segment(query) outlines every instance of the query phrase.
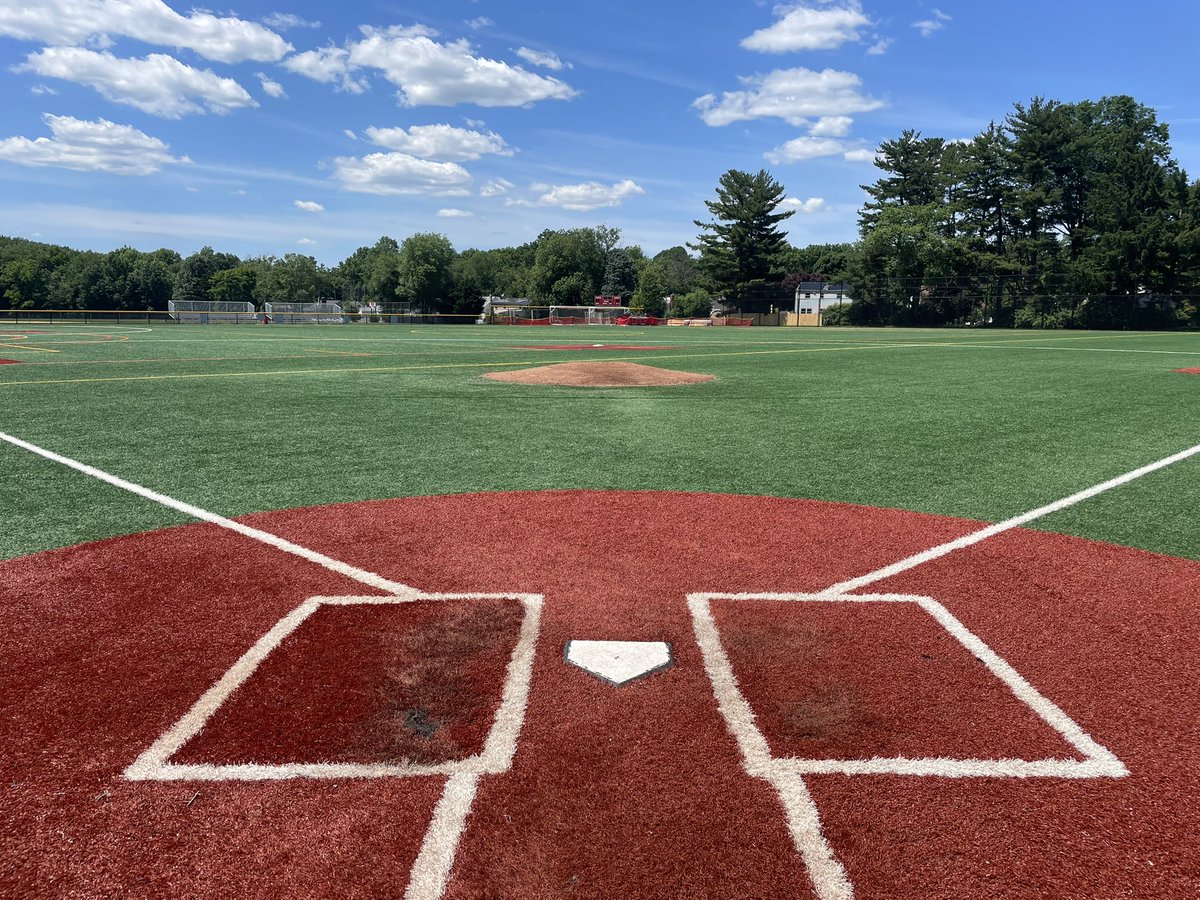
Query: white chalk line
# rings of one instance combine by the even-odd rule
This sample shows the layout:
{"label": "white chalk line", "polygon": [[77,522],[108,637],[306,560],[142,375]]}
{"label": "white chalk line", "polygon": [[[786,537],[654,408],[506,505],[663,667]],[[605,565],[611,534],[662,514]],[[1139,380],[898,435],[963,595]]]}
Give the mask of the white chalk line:
{"label": "white chalk line", "polygon": [[416,589],[340,561],[272,534],[176,499],[131,482],[94,467],[33,444],[0,431],[0,440],[111,485],[194,518],[211,523],[282,551],[301,558],[356,581],[395,595],[417,593]]}
{"label": "white chalk line", "polygon": [[835,584],[821,592],[827,594],[845,594],[932,561],[1048,515],[1058,512],[1200,453],[1200,443],[1185,450],[1118,476],[1054,502],[976,531],[921,552],[864,575]]}
{"label": "white chalk line", "polygon": [[96,479],[192,517],[214,524],[308,561],[391,595],[347,598],[310,598],[282,619],[226,672],[167,733],[139,756],[124,774],[131,780],[253,780],[290,778],[410,776],[448,774],[434,771],[386,772],[387,766],[324,766],[320,764],[302,764],[289,773],[273,766],[171,766],[167,759],[199,731],[224,700],[253,673],[262,660],[324,602],[394,603],[418,600],[508,598],[520,599],[526,608],[519,641],[510,659],[502,700],[480,758],[467,763],[480,771],[450,773],[428,826],[422,848],[412,870],[406,899],[433,900],[441,896],[448,881],[457,845],[466,824],[480,774],[504,771],[511,765],[526,709],[540,619],[541,597],[537,595],[464,594],[460,595],[423,594],[419,590],[350,565],[266,532],[183,502],[0,431],[0,440]]}
{"label": "white chalk line", "polygon": [[[795,847],[804,861],[819,900],[848,900],[854,896],[853,886],[823,833],[819,812],[803,779],[807,775],[836,774],[841,775],[880,774],[958,778],[971,777],[1121,778],[1129,772],[1113,753],[1094,740],[1058,706],[1048,699],[941,604],[929,597],[896,594],[852,595],[781,593],[752,593],[726,594],[696,593],[687,599],[702,656],[719,708],[738,745],[746,772],[770,783],[780,797]],[[1054,758],[1031,760],[1006,758],[988,759],[923,758],[817,759],[775,757],[737,681],[711,611],[712,600],[795,602],[910,603],[920,606],[1044,722],[1055,731],[1084,759]]]}

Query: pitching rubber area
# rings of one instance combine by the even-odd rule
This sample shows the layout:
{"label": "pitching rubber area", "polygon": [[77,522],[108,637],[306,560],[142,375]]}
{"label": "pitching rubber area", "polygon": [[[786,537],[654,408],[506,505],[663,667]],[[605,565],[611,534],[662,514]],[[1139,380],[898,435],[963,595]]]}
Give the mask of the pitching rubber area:
{"label": "pitching rubber area", "polygon": [[[1018,527],[855,590],[852,579],[978,530],[979,522],[813,501],[688,493],[560,491],[416,498],[272,512],[237,521],[283,539],[276,547],[208,522],[66,548],[0,563],[0,837],[0,893],[7,896],[716,897],[1180,897],[1200,894],[1199,779],[1200,563]],[[563,660],[570,640],[669,643],[672,665],[617,687]],[[315,552],[308,560],[279,550],[287,541]],[[341,572],[312,563],[319,553],[345,564]]]}

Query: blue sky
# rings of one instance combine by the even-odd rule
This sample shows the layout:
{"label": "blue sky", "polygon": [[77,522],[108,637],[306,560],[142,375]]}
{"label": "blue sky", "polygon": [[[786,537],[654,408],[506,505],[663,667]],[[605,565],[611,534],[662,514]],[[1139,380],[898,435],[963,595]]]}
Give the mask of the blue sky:
{"label": "blue sky", "polygon": [[1200,8],[1189,0],[1112,4],[1010,0],[1002,3],[821,0],[778,4],[739,0],[713,4],[580,0],[570,3],[469,2],[251,2],[209,11],[156,0],[0,0],[0,233],[95,249],[173,247],[187,254],[205,244],[241,255],[307,253],[330,266],[381,235],[444,232],[458,249],[517,245],[544,230],[608,223],[651,254],[692,239],[722,171],[767,168],[788,190],[791,240],[798,245],[855,239],[862,184],[874,180],[873,148],[908,127],[952,139],[969,137],[1035,94],[1068,101],[1125,93],[1154,108],[1170,127],[1176,157],[1194,178],[1200,176],[1200,103],[1191,69]]}

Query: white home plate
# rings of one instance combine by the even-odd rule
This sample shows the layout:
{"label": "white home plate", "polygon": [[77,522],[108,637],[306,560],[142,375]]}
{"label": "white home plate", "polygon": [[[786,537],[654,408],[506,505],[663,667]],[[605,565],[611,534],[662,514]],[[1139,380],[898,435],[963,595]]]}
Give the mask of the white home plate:
{"label": "white home plate", "polygon": [[566,661],[604,681],[619,686],[670,667],[673,663],[670,644],[664,642],[585,640],[570,640],[563,649]]}

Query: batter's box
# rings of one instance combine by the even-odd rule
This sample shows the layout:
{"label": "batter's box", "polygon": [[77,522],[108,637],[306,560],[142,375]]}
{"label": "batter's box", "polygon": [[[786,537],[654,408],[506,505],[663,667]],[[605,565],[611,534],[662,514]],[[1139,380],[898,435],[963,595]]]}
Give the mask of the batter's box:
{"label": "batter's box", "polygon": [[523,722],[537,638],[542,597],[528,594],[414,594],[399,596],[311,597],[280,621],[248,650],[178,721],[126,769],[129,780],[258,780],[495,774],[509,769]]}
{"label": "batter's box", "polygon": [[[749,773],[770,780],[816,774],[890,774],[953,777],[1124,777],[1126,767],[939,603],[929,597],[897,594],[847,595],[784,593],[725,594],[699,593],[688,596],[696,634],[720,710],[738,742]],[[723,604],[719,630],[712,608],[713,601]]]}

